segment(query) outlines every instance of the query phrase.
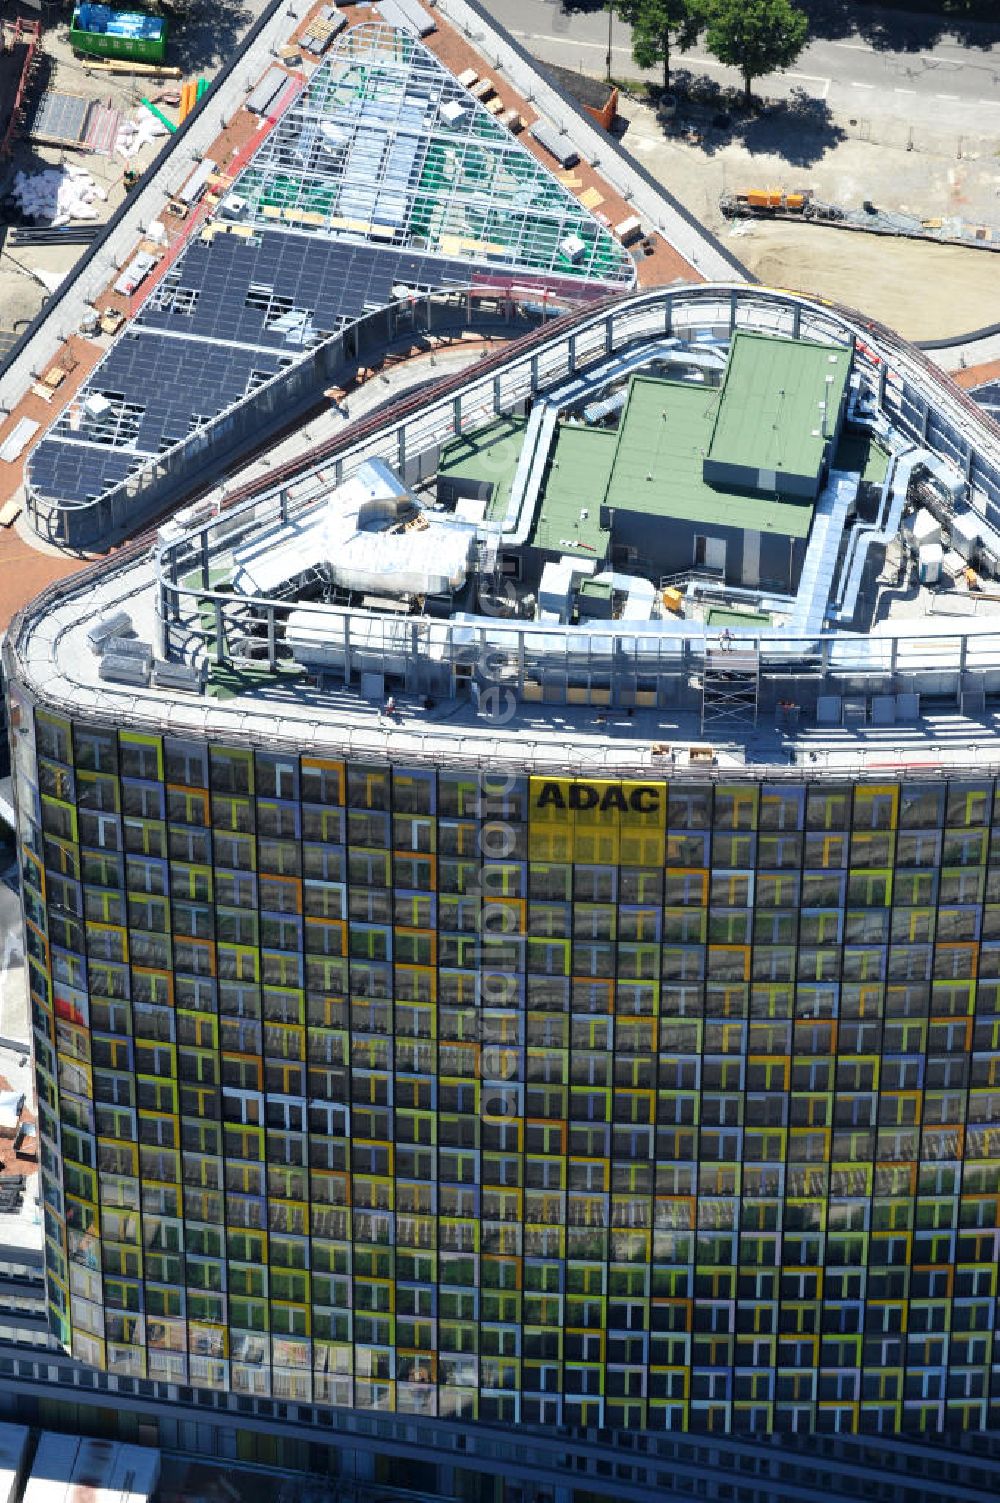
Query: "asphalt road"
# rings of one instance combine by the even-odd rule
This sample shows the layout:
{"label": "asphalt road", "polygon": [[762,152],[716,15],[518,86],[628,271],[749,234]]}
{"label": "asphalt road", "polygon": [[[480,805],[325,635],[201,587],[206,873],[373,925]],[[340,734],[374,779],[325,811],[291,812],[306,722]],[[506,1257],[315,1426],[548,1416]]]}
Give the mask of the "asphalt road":
{"label": "asphalt road", "polygon": [[[871,46],[859,35],[836,40],[818,39],[809,44],[791,70],[761,79],[755,85],[756,93],[778,98],[799,90],[827,103],[831,114],[859,118],[888,115],[924,125],[936,122],[944,129],[1000,135],[1000,26],[993,46],[965,46],[952,38],[929,39],[921,51],[919,41],[911,49]],[[559,0],[481,0],[487,10],[541,60],[599,75],[604,74],[608,41],[608,14],[600,9],[564,11]],[[616,16],[612,23],[612,70],[617,77],[645,76],[658,82],[659,70],[643,75],[632,61],[629,28]],[[674,58],[674,67],[707,74],[723,84],[741,85],[738,75],[698,48]]]}

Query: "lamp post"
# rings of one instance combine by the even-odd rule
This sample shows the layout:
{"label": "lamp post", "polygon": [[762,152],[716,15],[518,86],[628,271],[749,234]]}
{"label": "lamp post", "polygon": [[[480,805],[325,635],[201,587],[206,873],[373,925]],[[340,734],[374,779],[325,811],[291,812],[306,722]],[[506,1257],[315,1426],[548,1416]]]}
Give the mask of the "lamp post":
{"label": "lamp post", "polygon": [[612,81],[612,32],[614,9],[614,0],[607,0],[608,20],[608,41],[606,59],[607,82],[610,85]]}

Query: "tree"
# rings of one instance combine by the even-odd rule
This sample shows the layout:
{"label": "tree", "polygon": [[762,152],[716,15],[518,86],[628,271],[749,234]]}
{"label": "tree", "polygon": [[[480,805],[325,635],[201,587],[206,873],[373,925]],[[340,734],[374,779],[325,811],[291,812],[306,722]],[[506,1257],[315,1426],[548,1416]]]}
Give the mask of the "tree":
{"label": "tree", "polygon": [[647,69],[662,63],[664,91],[669,90],[671,50],[685,51],[693,46],[704,23],[702,0],[609,0],[620,17],[631,27],[633,58],[638,66]]}
{"label": "tree", "polygon": [[751,104],[751,85],[753,80],[789,66],[795,61],[806,42],[809,24],[807,15],[788,0],[708,0],[706,43],[708,49],[719,61],[739,69],[744,80],[746,104]]}

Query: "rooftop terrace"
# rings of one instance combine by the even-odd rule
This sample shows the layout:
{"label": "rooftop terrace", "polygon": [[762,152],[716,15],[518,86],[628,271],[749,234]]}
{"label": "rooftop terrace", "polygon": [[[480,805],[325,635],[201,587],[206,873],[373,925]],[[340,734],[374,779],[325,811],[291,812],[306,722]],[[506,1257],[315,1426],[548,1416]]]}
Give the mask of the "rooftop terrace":
{"label": "rooftop terrace", "polygon": [[[593,608],[609,597],[647,610],[601,621],[527,620],[485,604],[481,615],[462,605],[448,618],[344,599],[239,596],[231,590],[237,553],[250,538],[265,555],[293,518],[309,519],[326,496],[376,453],[425,486],[434,476],[434,457],[453,432],[479,428],[499,387],[493,374],[474,372],[397,418],[390,410],[270,486],[164,531],[155,557],[126,556],[23,617],[8,649],[12,676],[67,713],[155,728],[370,756],[548,769],[592,766],[609,772],[657,768],[668,753],[693,771],[706,765],[697,744],[706,741],[719,767],[746,766],[777,777],[790,757],[835,772],[923,757],[927,764],[1000,761],[993,696],[1000,696],[1000,616],[987,591],[978,596],[957,579],[910,589],[898,569],[908,547],[898,530],[905,506],[937,505],[954,540],[973,516],[987,538],[1000,505],[1000,442],[985,418],[964,406],[952,386],[897,344],[863,342],[848,316],[784,294],[707,288],[643,294],[508,353],[499,388],[512,411],[529,398],[536,361],[546,372],[528,423],[587,397],[607,361],[625,363],[633,356],[695,362],[733,326],[854,348],[850,420],[887,448],[887,472],[868,519],[846,527],[840,507],[856,493],[871,445],[855,445],[856,470],[834,473],[817,506],[800,597],[782,600],[694,578],[684,593],[682,615],[661,611],[641,579],[605,575],[581,594]],[[109,681],[89,629],[122,609],[130,615],[135,638],[168,661],[127,684]],[[709,671],[740,672],[750,662],[759,689],[752,715],[737,729],[706,723],[702,690]],[[516,709],[501,726],[469,688],[494,682],[512,690]],[[740,650],[720,660],[717,633],[730,622]],[[850,578],[866,616],[848,630]],[[380,716],[382,694],[391,688],[401,712],[395,721]],[[944,602],[969,606],[962,616],[930,620]],[[881,404],[879,375],[891,361],[891,403]],[[989,550],[980,538],[980,567],[988,566]]]}

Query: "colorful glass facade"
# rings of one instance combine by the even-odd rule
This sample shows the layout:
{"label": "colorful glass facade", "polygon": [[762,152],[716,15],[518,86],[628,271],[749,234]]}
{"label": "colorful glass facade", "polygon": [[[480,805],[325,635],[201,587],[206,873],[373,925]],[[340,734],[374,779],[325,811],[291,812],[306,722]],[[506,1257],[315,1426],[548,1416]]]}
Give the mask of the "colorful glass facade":
{"label": "colorful glass facade", "polygon": [[1000,1424],[997,1279],[1000,1250],[1000,788],[991,781],[776,781],[592,783],[365,765],[90,726],[35,711],[14,692],[13,731],[38,1086],[52,1329],[79,1359],[120,1374],[309,1402],[485,1420],[638,1429],[884,1431]]}

